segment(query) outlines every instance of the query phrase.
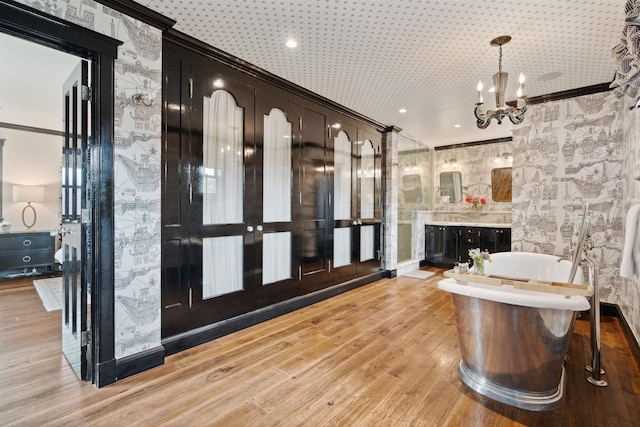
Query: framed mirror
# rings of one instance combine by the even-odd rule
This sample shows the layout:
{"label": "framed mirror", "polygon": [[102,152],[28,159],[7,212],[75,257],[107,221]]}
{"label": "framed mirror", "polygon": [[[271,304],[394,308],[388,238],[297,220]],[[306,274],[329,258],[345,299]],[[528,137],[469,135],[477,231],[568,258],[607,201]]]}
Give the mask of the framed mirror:
{"label": "framed mirror", "polygon": [[492,200],[498,202],[512,202],[512,167],[505,167],[503,168],[496,168],[491,170],[491,176]]}
{"label": "framed mirror", "polygon": [[440,172],[440,191],[441,197],[444,202],[454,203],[462,201],[462,187],[461,172],[457,171],[451,172]]}

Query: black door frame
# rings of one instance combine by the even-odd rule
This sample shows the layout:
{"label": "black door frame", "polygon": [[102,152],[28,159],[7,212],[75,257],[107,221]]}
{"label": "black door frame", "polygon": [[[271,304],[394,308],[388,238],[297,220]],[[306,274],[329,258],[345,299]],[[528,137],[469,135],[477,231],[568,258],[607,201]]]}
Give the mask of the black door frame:
{"label": "black door frame", "polygon": [[0,4],[0,32],[73,54],[93,62],[91,79],[93,91],[91,102],[92,114],[94,118],[90,146],[91,152],[90,167],[92,171],[92,186],[91,219],[93,255],[95,266],[90,277],[92,305],[91,317],[92,331],[91,342],[93,382],[100,387],[117,380],[114,342],[114,246],[113,211],[113,175],[114,61],[117,56],[117,48],[121,42],[19,4],[11,2]]}

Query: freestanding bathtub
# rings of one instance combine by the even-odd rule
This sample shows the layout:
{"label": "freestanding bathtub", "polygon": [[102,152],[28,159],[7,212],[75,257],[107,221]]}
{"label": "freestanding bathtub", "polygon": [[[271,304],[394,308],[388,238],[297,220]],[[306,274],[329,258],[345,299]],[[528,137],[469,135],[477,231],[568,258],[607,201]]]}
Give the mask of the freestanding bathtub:
{"label": "freestanding bathtub", "polygon": [[[568,296],[516,289],[511,286],[498,286],[460,282],[451,277],[439,282],[438,287],[451,293],[460,345],[462,359],[459,366],[459,376],[465,384],[480,394],[509,405],[533,411],[554,410],[562,405],[565,385],[564,360],[570,344],[576,312],[590,309],[589,303],[584,296]],[[555,256],[532,253],[506,252],[491,254],[492,263],[485,263],[485,276],[496,275],[541,280],[567,282],[572,263]],[[580,269],[573,283],[583,283]]]}

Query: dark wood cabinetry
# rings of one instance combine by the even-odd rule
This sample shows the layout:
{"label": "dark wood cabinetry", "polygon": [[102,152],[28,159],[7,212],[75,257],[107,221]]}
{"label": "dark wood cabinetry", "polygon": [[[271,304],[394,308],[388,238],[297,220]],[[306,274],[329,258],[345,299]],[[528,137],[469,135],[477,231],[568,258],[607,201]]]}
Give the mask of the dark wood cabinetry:
{"label": "dark wood cabinetry", "polygon": [[443,262],[444,256],[444,243],[445,239],[444,232],[446,227],[442,226],[428,225],[425,228],[425,249],[426,259],[434,263],[439,263]]}
{"label": "dark wood cabinetry", "polygon": [[488,253],[503,252],[511,251],[511,228],[480,228],[479,231],[480,241],[479,248],[490,251]]}
{"label": "dark wood cabinetry", "polygon": [[462,236],[464,228],[462,227],[447,226],[427,225],[425,228],[425,256],[427,261],[431,264],[437,266],[448,266],[460,261],[460,251]]}
{"label": "dark wood cabinetry", "polygon": [[489,251],[489,253],[511,251],[511,228],[470,227],[433,225],[425,225],[425,259],[428,264],[441,267],[449,267],[458,262],[468,261],[468,250],[475,248]]}
{"label": "dark wood cabinetry", "polygon": [[18,271],[27,269],[31,270],[35,268],[51,271],[54,267],[55,263],[54,258],[54,239],[49,232],[18,232],[14,233],[0,234],[0,268],[3,272],[14,270]]}
{"label": "dark wood cabinetry", "polygon": [[172,338],[182,334],[198,334],[197,330],[220,322],[246,315],[243,325],[258,319],[266,319],[265,310],[327,289],[381,275],[382,169],[382,128],[358,118],[346,111],[312,99],[307,94],[286,88],[213,58],[183,49],[179,41],[166,39],[164,43],[165,98],[168,106],[164,122],[162,236],[162,338]]}

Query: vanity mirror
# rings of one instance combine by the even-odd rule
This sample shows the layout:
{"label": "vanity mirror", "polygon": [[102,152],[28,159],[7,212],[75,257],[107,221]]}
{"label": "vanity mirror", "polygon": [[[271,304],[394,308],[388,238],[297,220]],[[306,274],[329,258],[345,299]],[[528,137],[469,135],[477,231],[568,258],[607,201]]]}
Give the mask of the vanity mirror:
{"label": "vanity mirror", "polygon": [[451,203],[462,202],[462,186],[461,173],[458,171],[454,171],[452,172],[440,172],[440,193],[443,201]]}
{"label": "vanity mirror", "polygon": [[512,167],[505,167],[503,168],[496,168],[491,170],[491,176],[492,200],[498,202],[512,202]]}

